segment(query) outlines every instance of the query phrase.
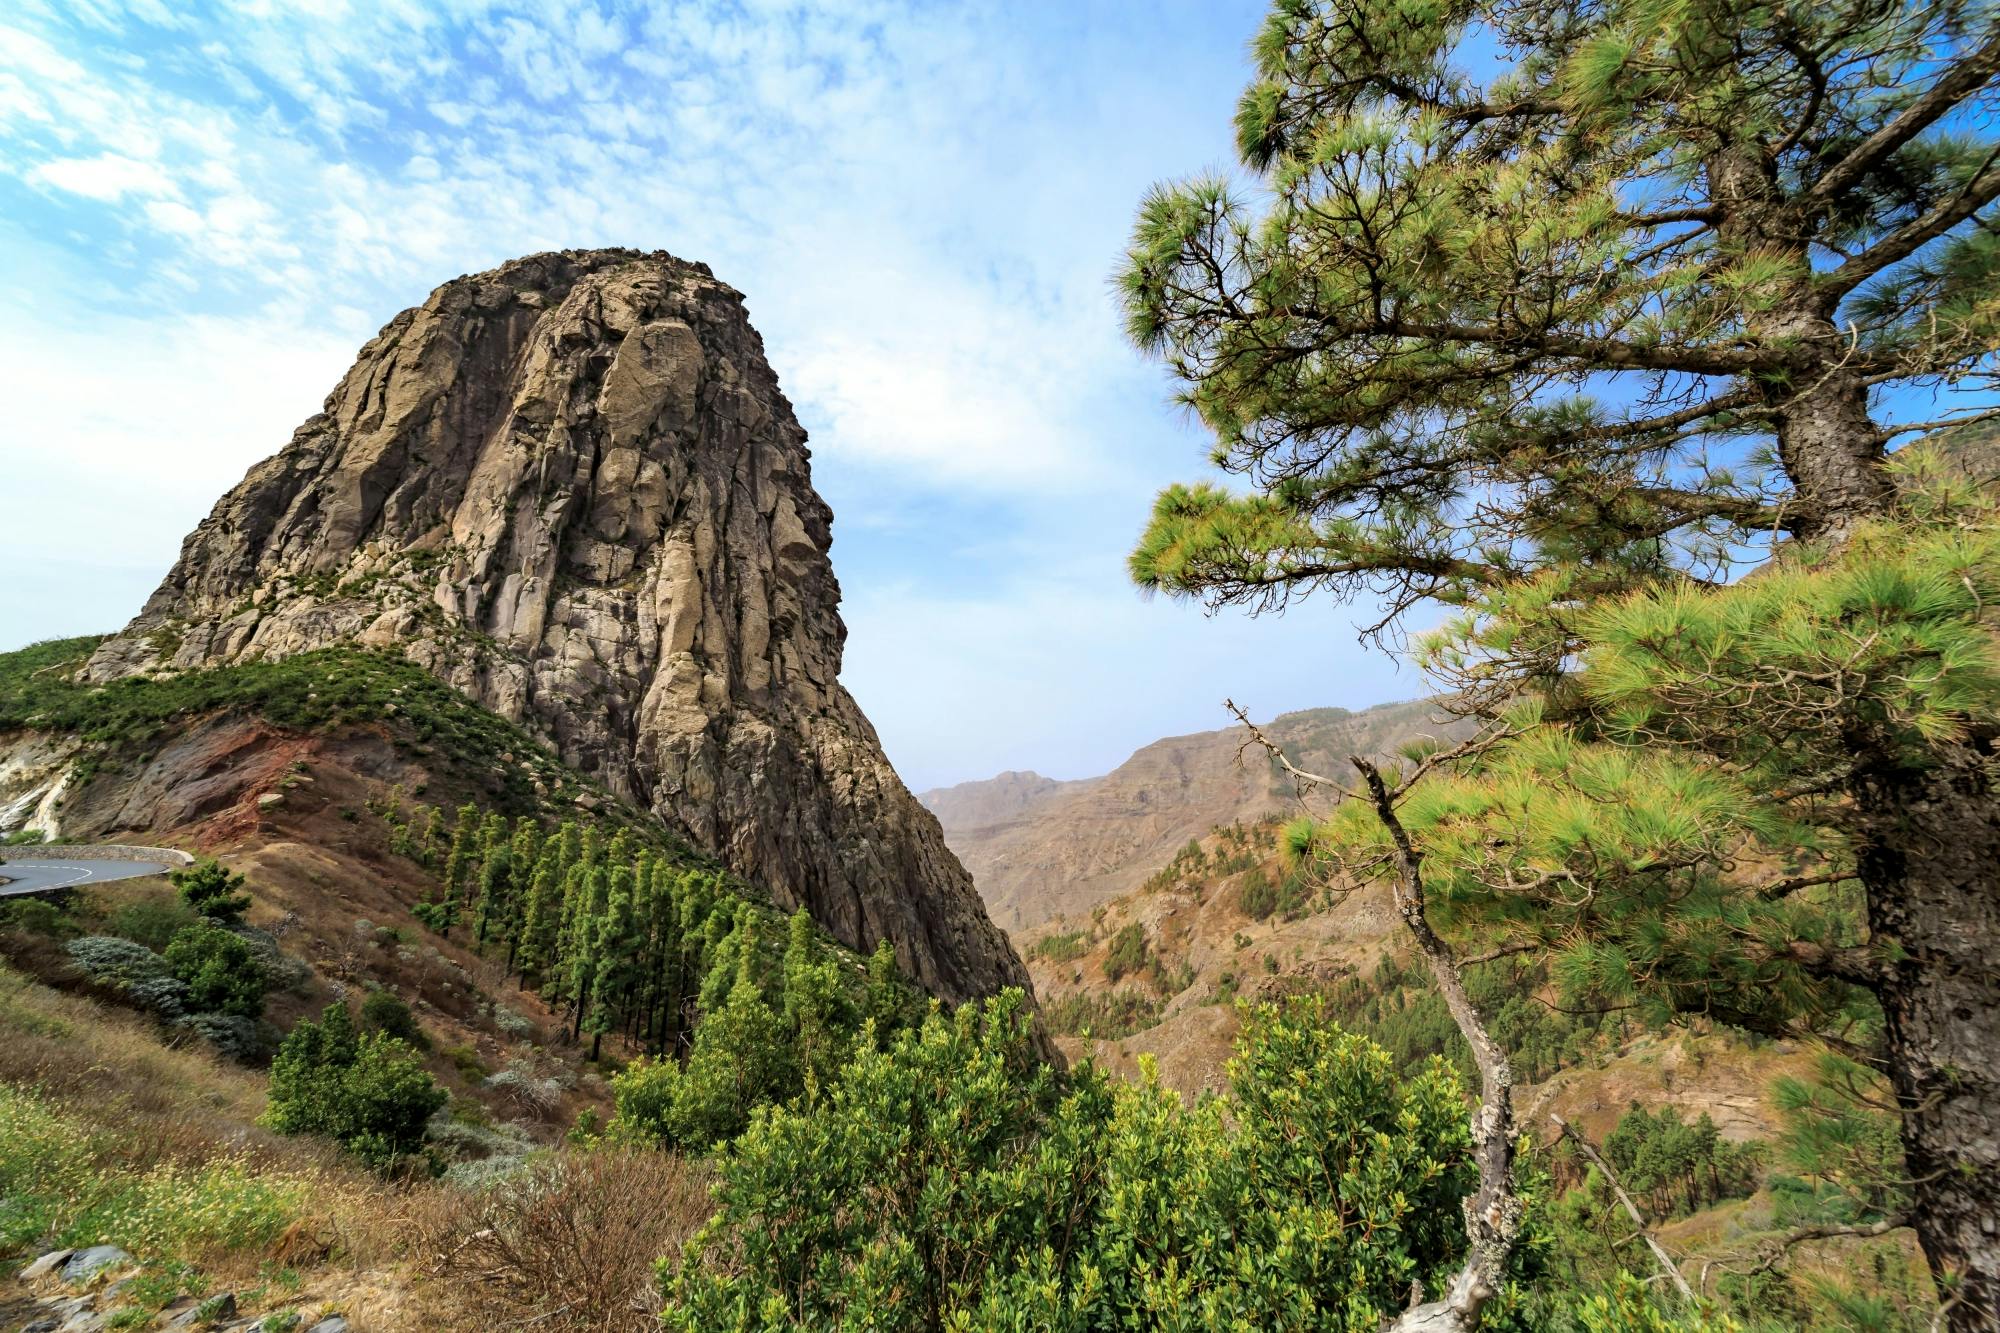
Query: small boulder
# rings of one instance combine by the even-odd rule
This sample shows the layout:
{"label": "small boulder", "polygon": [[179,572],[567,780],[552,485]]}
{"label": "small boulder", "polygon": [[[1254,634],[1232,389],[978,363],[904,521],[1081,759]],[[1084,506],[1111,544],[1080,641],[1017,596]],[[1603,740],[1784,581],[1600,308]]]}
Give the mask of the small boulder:
{"label": "small boulder", "polygon": [[337,1315],[324,1319],[312,1326],[306,1333],[350,1333],[350,1326],[343,1316]]}
{"label": "small boulder", "polygon": [[167,1324],[167,1328],[193,1328],[231,1318],[237,1313],[237,1302],[233,1292],[224,1292],[218,1295],[206,1298],[177,1313]]}
{"label": "small boulder", "polygon": [[75,1252],[69,1248],[46,1252],[24,1268],[18,1276],[24,1281],[31,1281],[47,1275],[67,1262]]}
{"label": "small boulder", "polygon": [[273,792],[260,795],[256,800],[256,806],[261,811],[270,810],[284,805],[285,799],[282,794]]}
{"label": "small boulder", "polygon": [[86,1284],[107,1270],[134,1262],[132,1255],[117,1246],[99,1245],[77,1251],[67,1261],[61,1271],[62,1280],[72,1285]]}

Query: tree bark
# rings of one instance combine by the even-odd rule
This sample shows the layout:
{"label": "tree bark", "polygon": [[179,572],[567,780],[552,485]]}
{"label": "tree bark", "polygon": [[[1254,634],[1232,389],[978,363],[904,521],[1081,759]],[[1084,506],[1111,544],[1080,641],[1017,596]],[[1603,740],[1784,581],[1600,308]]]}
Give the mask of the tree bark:
{"label": "tree bark", "polygon": [[1888,1074],[1903,1109],[1901,1135],[1912,1192],[1911,1225],[1950,1306],[1947,1318],[1954,1333],[2000,1329],[2000,802],[1994,789],[1996,756],[1990,742],[1956,745],[1932,768],[1882,767],[1864,771],[1854,788],[1864,836],[1857,864],[1867,892],[1871,932],[1900,951],[1877,990],[1884,1013]]}
{"label": "tree bark", "polygon": [[[1884,465],[1880,435],[1868,407],[1866,386],[1857,378],[1837,369],[1816,369],[1817,382],[1802,391],[1787,387],[1772,391],[1779,458],[1796,491],[1783,526],[1797,539],[1837,550],[1864,520],[1883,515],[1894,504],[1895,492]],[[1792,335],[1827,342],[1839,337],[1830,322],[1815,317],[1796,320]]]}

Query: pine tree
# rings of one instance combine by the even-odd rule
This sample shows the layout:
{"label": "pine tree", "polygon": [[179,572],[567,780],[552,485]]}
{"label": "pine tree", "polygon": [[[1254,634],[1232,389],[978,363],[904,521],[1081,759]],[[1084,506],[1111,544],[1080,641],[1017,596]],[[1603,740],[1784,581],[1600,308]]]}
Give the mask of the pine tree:
{"label": "pine tree", "polygon": [[504,936],[507,915],[511,909],[511,888],[513,877],[511,848],[505,842],[489,849],[482,862],[478,876],[479,890],[474,907],[475,948],[483,953],[489,936],[497,926]]}
{"label": "pine tree", "polygon": [[578,878],[571,932],[564,955],[568,976],[565,994],[573,1008],[572,1041],[580,1041],[594,997],[593,990],[600,964],[600,946],[610,888],[610,876],[603,864],[577,867],[575,874]]}
{"label": "pine tree", "polygon": [[446,839],[443,813],[439,807],[427,806],[418,847],[419,858],[426,867],[435,869]]}
{"label": "pine tree", "polygon": [[204,859],[190,866],[170,872],[169,879],[187,905],[202,916],[223,925],[238,925],[251,903],[250,897],[242,892],[246,879],[241,873],[232,872],[215,861]]}
{"label": "pine tree", "polygon": [[540,825],[533,816],[523,816],[517,821],[509,849],[508,860],[510,877],[502,929],[508,948],[506,970],[512,972],[516,965],[526,928],[527,912],[540,864],[543,842]]}
{"label": "pine tree", "polygon": [[562,859],[563,845],[560,839],[551,839],[544,847],[536,862],[523,916],[518,964],[523,982],[533,975],[538,987],[559,960],[556,951],[561,927],[563,874]]}
{"label": "pine tree", "polygon": [[483,821],[476,805],[468,803],[460,808],[454,828],[444,874],[443,891],[435,914],[440,934],[448,935],[457,922],[460,908],[468,893],[480,859]]}
{"label": "pine tree", "polygon": [[[2000,1322],[2000,901],[2000,813],[1991,754],[2000,735],[2000,678],[1988,612],[2000,595],[2000,525],[1991,500],[1892,444],[1939,423],[1882,420],[1883,395],[1900,385],[1993,386],[2000,324],[2000,170],[1989,111],[2000,80],[2000,23],[1986,2],[1755,4],[1726,0],[1419,7],[1278,0],[1254,47],[1258,72],[1237,113],[1239,150],[1269,192],[1253,201],[1218,179],[1164,187],[1144,202],[1123,281],[1132,336],[1165,359],[1216,439],[1215,462],[1250,487],[1174,486],[1162,494],[1130,565],[1143,588],[1270,609],[1312,591],[1379,601],[1378,636],[1434,603],[1457,613],[1418,653],[1476,728],[1467,744],[1416,749],[1400,774],[1357,761],[1357,797],[1331,827],[1293,830],[1293,850],[1384,875],[1480,1061],[1486,1093],[1481,1186],[1468,1213],[1475,1253],[1447,1299],[1405,1315],[1402,1327],[1468,1328],[1497,1288],[1519,1214],[1509,1184],[1509,1070],[1466,1000],[1455,953],[1430,921],[1495,948],[1546,948],[1564,987],[1580,998],[1717,1014],[1763,1030],[1819,1030],[1857,1007],[1881,1015],[1882,1063],[1898,1101],[1916,1233],[1962,1330]],[[1752,874],[1746,843],[1796,861],[1782,874]],[[1946,416],[1988,416],[1959,396]]]}
{"label": "pine tree", "polygon": [[826,1087],[847,1056],[849,1043],[841,1035],[854,1029],[856,1017],[849,1005],[837,963],[831,958],[822,958],[811,916],[802,907],[788,920],[788,940],[783,969],[783,1015],[803,1077],[814,1087]]}
{"label": "pine tree", "polygon": [[886,1042],[895,1029],[903,1025],[908,1017],[910,994],[897,963],[893,947],[887,939],[882,939],[869,960],[865,994],[866,1018],[874,1024],[877,1042]]}
{"label": "pine tree", "polygon": [[591,1058],[595,1062],[600,1056],[603,1035],[617,1027],[634,974],[635,888],[638,881],[633,867],[614,864],[608,873],[605,900],[592,942],[594,971],[588,990],[592,998],[590,1013],[582,1029],[592,1035]]}

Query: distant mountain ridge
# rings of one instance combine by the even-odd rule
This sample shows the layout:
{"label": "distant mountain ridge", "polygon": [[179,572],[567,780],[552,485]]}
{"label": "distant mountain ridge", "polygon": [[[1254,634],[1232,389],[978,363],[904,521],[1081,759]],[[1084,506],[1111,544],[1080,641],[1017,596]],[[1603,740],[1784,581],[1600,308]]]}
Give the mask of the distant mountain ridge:
{"label": "distant mountain ridge", "polygon": [[[1134,888],[1185,844],[1219,825],[1297,809],[1293,782],[1238,727],[1160,739],[1140,749],[1112,772],[1095,778],[1061,782],[1026,770],[921,793],[918,799],[940,819],[948,844],[969,870],[993,920],[1007,931],[1020,932],[1062,914],[1077,914]],[[1425,699],[1352,711],[1334,706],[1282,714],[1264,728],[1299,767],[1337,777],[1345,772],[1349,754],[1384,757],[1419,735],[1448,733],[1458,725]]]}

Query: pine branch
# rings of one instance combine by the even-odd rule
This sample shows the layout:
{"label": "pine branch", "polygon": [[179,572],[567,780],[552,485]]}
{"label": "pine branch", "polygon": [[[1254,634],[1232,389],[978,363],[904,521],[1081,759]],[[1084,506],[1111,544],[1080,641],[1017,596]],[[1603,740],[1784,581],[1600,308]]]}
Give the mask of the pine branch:
{"label": "pine branch", "polygon": [[1958,192],[1923,216],[1910,221],[1819,279],[1815,285],[1823,303],[1829,308],[1870,277],[1899,262],[1977,213],[1981,208],[2000,197],[2000,166],[1993,165],[2000,157],[1998,149],[1979,170]]}
{"label": "pine branch", "polygon": [[1806,887],[1857,880],[1858,876],[1850,871],[1817,875],[1791,877],[1758,887],[1753,890],[1756,897],[1764,901],[1775,901]]}
{"label": "pine branch", "polygon": [[1932,87],[1823,174],[1805,194],[1803,203],[1821,208],[1832,204],[1880,163],[1938,121],[2000,73],[2000,34],[1995,34],[1980,50],[1950,68]]}
{"label": "pine branch", "polygon": [[1363,334],[1495,347],[1508,350],[1522,350],[1611,369],[1632,369],[1714,375],[1735,375],[1780,368],[1785,358],[1775,350],[1750,347],[1719,348],[1637,344],[1614,338],[1590,338],[1529,329],[1450,323],[1428,323],[1383,317],[1358,330]]}
{"label": "pine branch", "polygon": [[1757,1273],[1769,1270],[1782,1260],[1789,1250],[1800,1244],[1816,1240],[1844,1237],[1872,1238],[1912,1225],[1912,1220],[1907,1214],[1897,1213],[1874,1222],[1862,1224],[1828,1224],[1807,1226],[1795,1229],[1771,1240],[1766,1253],[1748,1272]]}

